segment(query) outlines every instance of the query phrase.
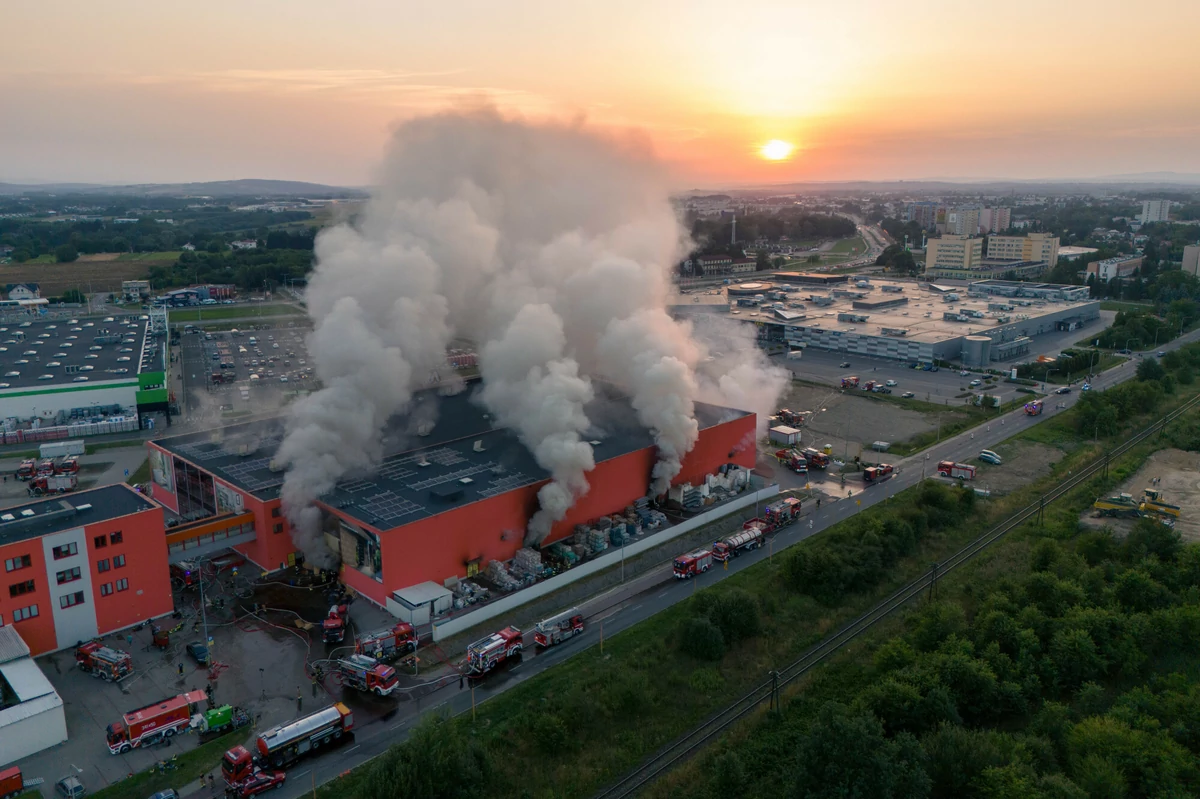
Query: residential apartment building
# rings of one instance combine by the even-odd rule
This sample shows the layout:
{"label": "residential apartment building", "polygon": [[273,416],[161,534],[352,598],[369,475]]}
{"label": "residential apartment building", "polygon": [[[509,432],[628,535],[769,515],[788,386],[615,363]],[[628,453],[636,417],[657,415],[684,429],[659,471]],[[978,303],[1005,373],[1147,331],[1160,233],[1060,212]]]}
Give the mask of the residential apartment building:
{"label": "residential apartment building", "polygon": [[0,512],[0,560],[5,568],[0,574],[0,624],[14,626],[35,655],[68,647],[173,611],[163,509],[125,484],[117,484],[20,505]]}
{"label": "residential apartment building", "polygon": [[757,260],[753,258],[740,258],[732,260],[729,268],[731,273],[737,274],[751,273],[757,271]]}
{"label": "residential apartment building", "polygon": [[1043,261],[1052,266],[1057,264],[1059,245],[1059,238],[1044,231],[1020,236],[1003,236],[993,235],[988,237],[987,257],[991,260]]}
{"label": "residential apartment building", "polygon": [[1142,255],[1125,255],[1094,262],[1087,264],[1087,275],[1097,275],[1097,279],[1106,282],[1115,278],[1123,278],[1131,275],[1141,267],[1144,259]]}
{"label": "residential apartment building", "polygon": [[1011,225],[1011,209],[1006,207],[999,207],[997,208],[987,208],[981,209],[979,219],[979,229],[981,233],[989,233],[995,231],[1003,231],[1008,229]]}
{"label": "residential apartment building", "polygon": [[936,228],[940,211],[944,221],[945,207],[935,202],[918,202],[909,204],[906,208],[906,221],[916,222],[926,229],[931,230]]}
{"label": "residential apartment building", "polygon": [[980,208],[960,208],[948,211],[945,216],[945,226],[944,233],[952,235],[965,235],[970,236],[975,235],[979,232],[980,214]]}
{"label": "residential apartment building", "polygon": [[1140,222],[1143,224],[1168,221],[1170,209],[1172,205],[1172,201],[1168,200],[1145,200],[1142,205],[1142,212],[1139,217]]}
{"label": "residential apartment building", "polygon": [[1182,266],[1182,271],[1200,277],[1200,244],[1185,246],[1183,253]]}
{"label": "residential apartment building", "polygon": [[706,277],[728,273],[732,269],[733,261],[732,256],[725,254],[714,254],[712,255],[704,255],[698,256],[696,260],[700,273]]}
{"label": "residential apartment building", "polygon": [[926,274],[940,270],[962,271],[976,268],[982,260],[982,250],[983,240],[965,235],[946,235],[939,239],[930,239],[927,243],[925,269]]}

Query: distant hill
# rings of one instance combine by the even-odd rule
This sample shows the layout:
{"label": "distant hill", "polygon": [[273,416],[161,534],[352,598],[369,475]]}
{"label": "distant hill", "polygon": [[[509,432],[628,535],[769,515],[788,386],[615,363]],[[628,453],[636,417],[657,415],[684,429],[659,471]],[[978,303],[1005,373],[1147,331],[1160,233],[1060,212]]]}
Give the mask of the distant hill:
{"label": "distant hill", "polygon": [[364,197],[367,193],[361,189],[341,187],[298,181],[255,179],[242,179],[225,181],[160,184],[107,185],[99,184],[71,183],[23,184],[0,182],[0,195],[31,194],[113,194],[143,196],[179,196],[244,197],[297,196],[322,198],[343,197]]}
{"label": "distant hill", "polygon": [[733,194],[754,193],[845,194],[859,192],[867,193],[874,192],[926,194],[982,193],[991,194],[1015,193],[1052,194],[1089,193],[1101,188],[1116,191],[1167,189],[1179,189],[1183,187],[1200,187],[1200,173],[1148,172],[1070,179],[1010,179],[987,177],[941,177],[905,180],[869,181],[815,181],[699,188],[681,192],[680,196],[694,197],[722,191]]}

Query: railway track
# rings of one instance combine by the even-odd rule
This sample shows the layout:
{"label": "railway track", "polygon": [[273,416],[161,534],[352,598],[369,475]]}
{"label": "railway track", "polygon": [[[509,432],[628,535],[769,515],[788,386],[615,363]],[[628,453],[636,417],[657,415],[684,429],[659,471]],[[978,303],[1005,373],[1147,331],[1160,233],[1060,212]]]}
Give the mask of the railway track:
{"label": "railway track", "polygon": [[1200,405],[1199,394],[1145,428],[1135,433],[1109,452],[1078,471],[1042,496],[1038,501],[1021,509],[963,547],[952,555],[813,646],[792,663],[770,673],[769,677],[741,697],[662,749],[618,781],[595,794],[595,799],[621,799],[634,796],[658,778],[705,747],[732,726],[748,716],[764,703],[778,703],[780,689],[800,678],[909,602],[935,587],[936,581],[963,565],[1014,530],[1043,514],[1045,508],[1097,474],[1106,473],[1110,462],[1164,429],[1171,422]]}

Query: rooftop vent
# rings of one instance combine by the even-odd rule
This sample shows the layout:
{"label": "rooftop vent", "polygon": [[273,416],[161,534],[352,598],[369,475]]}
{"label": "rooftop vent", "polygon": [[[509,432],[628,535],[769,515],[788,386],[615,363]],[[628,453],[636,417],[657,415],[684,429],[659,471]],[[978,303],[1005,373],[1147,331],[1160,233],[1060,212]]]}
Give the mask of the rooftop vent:
{"label": "rooftop vent", "polygon": [[422,467],[428,467],[432,465],[426,458],[423,452],[420,456],[420,460],[417,464],[417,466]]}
{"label": "rooftop vent", "polygon": [[472,478],[468,477],[462,477],[458,482],[463,485],[468,485],[474,482]]}
{"label": "rooftop vent", "polygon": [[482,439],[475,441],[473,445],[473,451],[479,453],[483,452],[485,448],[484,447]]}

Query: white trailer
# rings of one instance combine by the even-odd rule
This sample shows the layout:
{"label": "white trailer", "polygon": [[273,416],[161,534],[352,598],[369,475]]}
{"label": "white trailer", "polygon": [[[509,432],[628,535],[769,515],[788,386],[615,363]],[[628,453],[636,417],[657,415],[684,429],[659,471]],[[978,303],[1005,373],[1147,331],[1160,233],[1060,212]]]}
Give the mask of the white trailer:
{"label": "white trailer", "polygon": [[85,442],[80,439],[76,440],[58,441],[44,443],[39,446],[40,457],[44,459],[70,455],[81,455],[85,454]]}

